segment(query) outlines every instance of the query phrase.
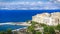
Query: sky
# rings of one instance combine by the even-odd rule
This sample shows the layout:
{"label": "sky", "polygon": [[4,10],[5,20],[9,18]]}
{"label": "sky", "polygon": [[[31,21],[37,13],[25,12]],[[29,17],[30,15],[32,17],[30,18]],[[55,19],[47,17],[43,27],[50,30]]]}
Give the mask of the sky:
{"label": "sky", "polygon": [[50,1],[48,0],[0,0],[0,2],[17,2],[26,1],[31,2],[29,1],[33,2],[42,1],[46,2],[44,1]]}
{"label": "sky", "polygon": [[53,9],[60,9],[60,0],[0,0],[0,10],[5,10],[3,9],[10,10],[41,10],[46,9],[44,10]]}

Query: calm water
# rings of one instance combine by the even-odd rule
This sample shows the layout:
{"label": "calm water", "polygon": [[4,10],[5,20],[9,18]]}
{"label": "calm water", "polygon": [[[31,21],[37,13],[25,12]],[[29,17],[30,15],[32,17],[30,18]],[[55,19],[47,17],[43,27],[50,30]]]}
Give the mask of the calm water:
{"label": "calm water", "polygon": [[27,26],[23,26],[15,25],[1,25],[0,27],[0,31],[6,31],[8,29],[12,29],[13,30],[25,27]]}
{"label": "calm water", "polygon": [[55,12],[59,12],[60,10],[0,10],[0,23],[5,22],[23,22],[29,20],[31,20],[33,15],[35,15],[39,13],[49,12],[47,13]]}
{"label": "calm water", "polygon": [[[55,12],[60,12],[60,10],[0,10],[0,23],[5,22],[23,22],[29,20],[30,20],[33,18],[31,17],[37,14],[46,12],[50,13]],[[24,27],[26,26],[20,26],[8,25],[2,25],[4,26],[0,26],[0,31],[4,31],[8,29],[9,28],[13,29],[12,30]]]}

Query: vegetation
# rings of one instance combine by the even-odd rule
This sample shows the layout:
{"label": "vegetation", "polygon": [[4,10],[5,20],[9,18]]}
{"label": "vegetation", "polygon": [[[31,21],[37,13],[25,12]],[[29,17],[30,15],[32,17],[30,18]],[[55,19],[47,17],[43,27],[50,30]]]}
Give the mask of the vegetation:
{"label": "vegetation", "polygon": [[6,30],[8,31],[1,31],[0,34],[12,34],[12,30],[10,29]]}
{"label": "vegetation", "polygon": [[[40,22],[40,24],[36,22],[32,21],[31,20],[31,24],[30,22],[31,26],[28,26],[27,31],[31,34],[43,34],[41,33],[46,34],[56,34],[55,29],[56,31],[56,29],[60,31],[60,24],[59,24],[56,26],[49,26],[45,24],[41,24]],[[40,30],[35,30],[35,25],[38,24],[37,28],[38,26],[43,27],[44,32],[38,31]]]}
{"label": "vegetation", "polygon": [[35,34],[36,31],[33,29],[36,27],[34,27],[36,23],[37,22],[32,21],[31,24],[31,26],[28,26],[27,30],[29,30],[27,31],[31,33],[29,34]]}
{"label": "vegetation", "polygon": [[60,24],[58,24],[56,28],[56,29],[60,31]]}
{"label": "vegetation", "polygon": [[[30,26],[28,26],[27,29],[27,33],[25,34],[56,34],[55,30],[58,30],[60,33],[60,24],[59,24],[56,26],[49,26],[45,24],[38,23],[33,21],[32,20],[30,24],[32,25]],[[12,34],[12,30],[10,29],[9,29],[5,32],[6,31],[1,31],[0,34]],[[39,28],[43,27],[43,33],[42,31],[38,29],[36,29],[38,30],[34,29],[39,27]],[[36,25],[37,23],[37,27]]]}
{"label": "vegetation", "polygon": [[12,30],[10,29],[8,29],[7,32],[7,34],[12,34]]}
{"label": "vegetation", "polygon": [[37,31],[36,30],[36,34],[41,34],[41,32]]}
{"label": "vegetation", "polygon": [[2,31],[1,30],[0,34],[6,34],[6,32]]}
{"label": "vegetation", "polygon": [[27,26],[29,27],[27,29],[30,34],[41,34],[41,32],[35,30],[35,26],[37,23],[38,22],[31,21],[30,25],[31,23],[31,26]]}
{"label": "vegetation", "polygon": [[38,26],[44,27],[48,25],[41,23],[37,25],[40,25]]}
{"label": "vegetation", "polygon": [[50,26],[46,26],[45,28],[44,26],[44,33],[55,34],[55,32],[54,27]]}

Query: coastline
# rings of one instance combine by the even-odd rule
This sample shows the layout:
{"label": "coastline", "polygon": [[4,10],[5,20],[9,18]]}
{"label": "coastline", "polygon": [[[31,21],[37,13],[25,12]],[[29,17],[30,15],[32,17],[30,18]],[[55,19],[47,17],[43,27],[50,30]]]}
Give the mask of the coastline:
{"label": "coastline", "polygon": [[17,23],[9,22],[10,23],[6,22],[8,23],[0,23],[0,27],[2,25],[15,25],[26,26],[26,27],[20,28],[13,30],[12,31],[12,32],[17,31],[19,31],[27,28],[27,26],[29,26],[31,25],[25,22],[21,22]]}
{"label": "coastline", "polygon": [[13,32],[16,31],[20,31],[22,29],[26,29],[28,27],[24,27],[22,28],[17,29],[11,31]]}
{"label": "coastline", "polygon": [[25,26],[29,26],[31,25],[25,22],[21,22],[17,23],[9,22],[10,23],[6,22],[8,23],[0,23],[0,25],[20,25]]}

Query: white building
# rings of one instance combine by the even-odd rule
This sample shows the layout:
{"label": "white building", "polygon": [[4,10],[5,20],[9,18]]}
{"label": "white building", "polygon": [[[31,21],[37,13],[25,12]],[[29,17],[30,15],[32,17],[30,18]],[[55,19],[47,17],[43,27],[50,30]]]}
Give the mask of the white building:
{"label": "white building", "polygon": [[38,14],[32,17],[32,21],[38,22],[39,23],[43,23],[49,25],[56,25],[60,23],[60,16],[59,18],[60,13],[58,12],[56,13],[50,13],[52,14],[46,13]]}

